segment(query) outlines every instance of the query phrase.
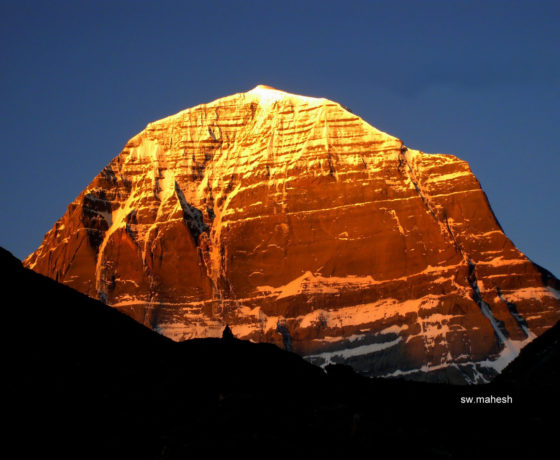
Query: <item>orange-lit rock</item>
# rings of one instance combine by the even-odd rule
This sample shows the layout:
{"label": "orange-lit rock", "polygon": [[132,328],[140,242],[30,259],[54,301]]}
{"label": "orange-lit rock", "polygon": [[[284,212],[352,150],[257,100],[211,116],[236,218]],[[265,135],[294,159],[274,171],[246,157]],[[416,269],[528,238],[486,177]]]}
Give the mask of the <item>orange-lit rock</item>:
{"label": "orange-lit rock", "polygon": [[122,310],[143,323],[176,340],[219,335],[228,323],[236,337],[284,344],[318,364],[345,361],[368,375],[406,375],[421,379],[419,372],[431,372],[430,378],[466,382],[486,380],[516,355],[520,347],[560,320],[560,297],[558,281],[527,259],[504,234],[468,164],[451,155],[433,155],[407,149],[399,139],[377,130],[333,101],[294,95],[261,86],[254,89],[186,110],[151,124],[127,143],[123,150],[70,205],[67,212],[46,235],[42,245],[24,261],[26,266]]}

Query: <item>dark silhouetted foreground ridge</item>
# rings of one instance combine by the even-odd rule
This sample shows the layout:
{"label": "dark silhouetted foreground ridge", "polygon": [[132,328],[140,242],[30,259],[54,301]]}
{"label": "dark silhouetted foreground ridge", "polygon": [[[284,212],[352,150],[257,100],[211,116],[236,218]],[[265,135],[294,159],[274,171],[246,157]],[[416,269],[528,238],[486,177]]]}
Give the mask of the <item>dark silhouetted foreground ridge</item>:
{"label": "dark silhouetted foreground ridge", "polygon": [[[100,458],[168,459],[209,458],[213,455],[261,454],[325,456],[362,454],[374,459],[389,455],[435,458],[502,458],[523,455],[537,458],[545,453],[557,435],[557,414],[550,403],[556,399],[558,384],[558,326],[534,341],[506,371],[500,383],[469,387],[362,378],[343,365],[329,366],[326,373],[295,355],[270,344],[256,344],[235,339],[227,330],[223,339],[199,339],[175,344],[113,309],[25,268],[9,253],[1,249],[4,352],[8,362],[4,378],[11,388],[4,395],[9,423],[8,448],[16,446],[21,458],[85,458],[92,454]],[[512,396],[512,404],[461,404],[461,397]]]}

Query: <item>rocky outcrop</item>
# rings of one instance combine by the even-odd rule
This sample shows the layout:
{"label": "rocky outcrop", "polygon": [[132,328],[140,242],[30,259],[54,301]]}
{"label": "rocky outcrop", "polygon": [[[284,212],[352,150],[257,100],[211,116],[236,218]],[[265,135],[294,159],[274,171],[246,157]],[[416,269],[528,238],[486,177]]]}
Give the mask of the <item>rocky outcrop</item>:
{"label": "rocky outcrop", "polygon": [[340,105],[328,100],[294,95],[260,85],[251,90],[192,108],[148,125],[145,130],[130,140],[122,151],[73,202],[36,251],[25,260],[26,266],[124,311],[142,323],[176,340],[198,337],[219,337],[227,323],[235,337],[284,345],[318,364],[346,362],[363,374],[381,376],[401,375],[458,382],[487,381],[517,355],[521,347],[560,319],[560,293],[557,279],[527,259],[505,236],[468,164],[451,155],[432,155],[409,149],[398,139],[376,129]]}

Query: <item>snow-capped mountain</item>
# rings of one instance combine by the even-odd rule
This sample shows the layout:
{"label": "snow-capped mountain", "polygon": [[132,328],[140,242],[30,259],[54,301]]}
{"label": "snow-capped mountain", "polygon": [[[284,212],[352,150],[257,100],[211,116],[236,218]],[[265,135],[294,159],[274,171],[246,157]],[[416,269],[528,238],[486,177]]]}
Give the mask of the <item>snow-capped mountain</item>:
{"label": "snow-capped mountain", "polygon": [[468,164],[451,155],[429,154],[407,148],[401,140],[377,130],[339,104],[326,99],[299,96],[260,85],[254,89],[203,104],[152,123],[127,143],[123,150],[70,205],[66,213],[45,236],[42,245],[24,261],[26,266],[113,306],[174,340],[220,336],[227,323],[237,338],[278,343],[318,364],[345,362],[364,374],[462,382],[488,381],[519,353],[520,348],[560,320],[560,281],[530,261],[505,236]]}

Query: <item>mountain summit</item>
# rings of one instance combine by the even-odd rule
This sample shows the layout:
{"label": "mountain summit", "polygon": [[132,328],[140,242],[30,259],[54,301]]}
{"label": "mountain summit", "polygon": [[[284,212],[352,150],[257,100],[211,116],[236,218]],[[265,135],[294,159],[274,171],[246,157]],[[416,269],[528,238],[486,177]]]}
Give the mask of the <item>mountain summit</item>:
{"label": "mountain summit", "polygon": [[488,381],[519,353],[520,348],[560,320],[560,281],[530,261],[505,236],[468,164],[451,155],[427,154],[406,147],[401,140],[380,131],[331,100],[295,95],[260,84],[254,89],[203,104],[152,123],[127,143],[122,151],[69,206],[65,214],[46,235],[41,246],[23,262],[26,266],[121,310],[142,323],[175,340],[220,336],[227,323],[236,338],[277,343],[318,364],[345,362],[364,374],[462,382]]}

